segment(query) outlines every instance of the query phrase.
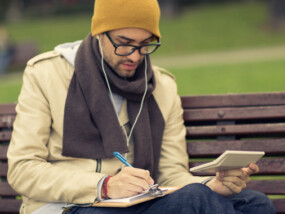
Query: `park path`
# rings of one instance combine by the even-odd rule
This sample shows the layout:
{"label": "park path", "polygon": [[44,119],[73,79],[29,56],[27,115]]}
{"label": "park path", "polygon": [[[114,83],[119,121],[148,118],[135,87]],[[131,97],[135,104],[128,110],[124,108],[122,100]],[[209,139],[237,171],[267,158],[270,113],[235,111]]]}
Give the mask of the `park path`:
{"label": "park path", "polygon": [[280,45],[278,46],[264,47],[258,48],[237,50],[225,51],[214,52],[210,53],[206,53],[187,55],[156,57],[152,58],[152,63],[158,66],[163,67],[168,69],[172,68],[195,67],[214,65],[225,64],[239,63],[261,61],[269,61],[277,59],[285,59],[285,45]]}

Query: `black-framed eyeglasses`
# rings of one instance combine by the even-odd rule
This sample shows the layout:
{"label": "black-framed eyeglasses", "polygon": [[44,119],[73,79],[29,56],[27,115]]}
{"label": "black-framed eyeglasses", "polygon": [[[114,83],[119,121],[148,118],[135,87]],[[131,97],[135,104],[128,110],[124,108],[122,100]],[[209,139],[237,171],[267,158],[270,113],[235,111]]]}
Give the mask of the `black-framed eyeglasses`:
{"label": "black-framed eyeglasses", "polygon": [[114,53],[119,56],[126,56],[130,55],[137,50],[139,50],[139,53],[142,55],[148,55],[156,51],[157,49],[161,44],[159,40],[159,38],[157,38],[157,43],[152,43],[144,45],[137,46],[133,45],[125,45],[117,44],[113,41],[108,32],[105,32],[106,35],[114,47],[115,48]]}

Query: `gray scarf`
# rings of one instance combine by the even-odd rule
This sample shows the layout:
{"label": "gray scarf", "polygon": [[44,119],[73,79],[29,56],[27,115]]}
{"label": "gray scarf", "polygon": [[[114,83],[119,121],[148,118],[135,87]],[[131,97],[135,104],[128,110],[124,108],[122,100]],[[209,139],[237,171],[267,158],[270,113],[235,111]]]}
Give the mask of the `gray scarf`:
{"label": "gray scarf", "polygon": [[[65,106],[63,144],[62,155],[80,158],[98,159],[105,158],[112,158],[114,150],[123,153],[128,152],[128,148],[126,143],[126,139],[119,124],[115,111],[110,99],[101,67],[101,57],[99,51],[97,40],[89,34],[79,47],[75,62],[75,71],[70,84]],[[149,56],[147,60],[148,67],[147,72],[148,82],[146,98],[139,118],[133,132],[134,146],[134,167],[145,169],[149,170],[154,180],[157,175],[162,139],[165,123],[159,108],[152,94],[155,87],[155,80],[151,66]],[[111,90],[127,99],[127,108],[130,125],[132,126],[139,110],[141,100],[145,89],[144,61],[137,69],[135,74],[131,81],[120,78],[112,69],[108,64],[104,63],[106,73],[110,83]]]}

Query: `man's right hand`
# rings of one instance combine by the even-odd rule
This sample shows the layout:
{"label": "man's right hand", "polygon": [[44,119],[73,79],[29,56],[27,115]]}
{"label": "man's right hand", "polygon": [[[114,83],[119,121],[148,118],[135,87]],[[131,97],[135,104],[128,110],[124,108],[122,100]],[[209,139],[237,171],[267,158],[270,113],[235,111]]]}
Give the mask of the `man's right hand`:
{"label": "man's right hand", "polygon": [[154,184],[154,180],[150,177],[150,172],[147,170],[129,167],[124,167],[121,172],[110,178],[107,184],[108,193],[108,197],[111,198],[121,198],[133,196],[145,190],[149,189],[149,184]]}

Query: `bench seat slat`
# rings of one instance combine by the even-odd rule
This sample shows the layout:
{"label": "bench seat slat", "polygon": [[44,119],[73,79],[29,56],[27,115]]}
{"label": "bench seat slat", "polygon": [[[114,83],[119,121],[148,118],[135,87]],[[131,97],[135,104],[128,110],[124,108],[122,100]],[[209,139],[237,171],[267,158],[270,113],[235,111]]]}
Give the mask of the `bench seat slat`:
{"label": "bench seat slat", "polygon": [[201,136],[214,136],[235,135],[243,135],[264,134],[277,134],[279,133],[284,134],[285,127],[285,123],[276,123],[272,124],[261,124],[239,125],[227,125],[207,126],[191,127],[187,127],[187,135],[190,136],[194,137]]}
{"label": "bench seat slat", "polygon": [[[258,165],[260,169],[259,174],[260,175],[285,175],[285,158],[263,158],[257,162]],[[196,161],[198,162],[190,162],[189,165],[190,169],[192,167],[194,167],[202,164],[206,162]],[[204,173],[200,172],[202,173],[194,173],[192,174],[199,175],[214,175],[211,173]]]}
{"label": "bench seat slat", "polygon": [[15,197],[19,195],[19,194],[14,191],[8,183],[9,182],[1,182],[0,184],[0,188],[1,196],[10,197],[15,196]]}
{"label": "bench seat slat", "polygon": [[220,107],[243,106],[265,106],[280,105],[284,105],[285,103],[285,92],[274,92],[272,93],[263,93],[241,94],[235,94],[215,95],[193,96],[183,96],[181,97],[182,103],[183,108],[201,108],[206,107],[204,108],[213,107]]}
{"label": "bench seat slat", "polygon": [[218,121],[227,120],[239,120],[252,119],[250,120],[257,119],[276,119],[285,118],[285,106],[273,106],[268,107],[257,107],[235,108],[230,108],[208,109],[197,109],[185,110],[183,116],[186,121],[213,121],[220,120]]}
{"label": "bench seat slat", "polygon": [[22,202],[21,200],[13,199],[0,199],[0,213],[11,214],[18,214],[19,212],[19,207],[20,207]]}
{"label": "bench seat slat", "polygon": [[209,141],[205,141],[193,142],[189,141],[187,144],[187,151],[190,157],[201,157],[218,156],[226,150],[236,150],[253,151],[260,150],[264,151],[268,155],[285,155],[285,151],[279,148],[285,148],[285,138],[281,138],[277,139],[266,139],[244,140],[225,140]]}

